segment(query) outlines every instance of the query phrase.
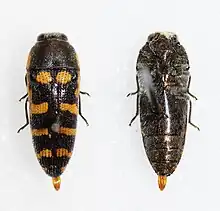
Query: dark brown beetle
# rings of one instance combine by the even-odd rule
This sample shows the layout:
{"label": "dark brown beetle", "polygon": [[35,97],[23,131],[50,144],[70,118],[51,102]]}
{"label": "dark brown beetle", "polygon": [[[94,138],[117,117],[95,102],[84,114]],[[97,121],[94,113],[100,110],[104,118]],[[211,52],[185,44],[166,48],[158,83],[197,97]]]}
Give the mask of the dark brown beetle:
{"label": "dark brown beetle", "polygon": [[190,81],[189,64],[188,57],[183,46],[180,44],[176,35],[170,32],[157,32],[150,35],[147,42],[140,51],[139,54],[136,67],[137,73],[136,77],[137,81],[137,91],[127,96],[137,94],[137,109],[135,117],[130,121],[130,126],[140,112],[140,117],[141,129],[145,150],[149,160],[154,170],[158,176],[159,189],[163,190],[166,184],[167,177],[171,175],[175,170],[181,158],[184,147],[187,124],[187,118],[189,123],[198,129],[198,127],[191,123],[191,109],[192,105],[189,96],[198,99],[189,92]]}

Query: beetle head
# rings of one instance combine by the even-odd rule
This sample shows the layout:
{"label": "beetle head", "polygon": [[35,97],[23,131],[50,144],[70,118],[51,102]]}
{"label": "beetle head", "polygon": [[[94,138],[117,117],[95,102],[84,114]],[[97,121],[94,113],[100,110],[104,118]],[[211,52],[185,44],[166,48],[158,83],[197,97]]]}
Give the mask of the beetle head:
{"label": "beetle head", "polygon": [[155,32],[157,33],[150,34],[148,38],[148,40],[149,46],[153,53],[160,58],[166,61],[168,54],[172,54],[174,51],[174,46],[179,42],[176,34],[175,34],[171,32]]}
{"label": "beetle head", "polygon": [[38,36],[37,41],[41,41],[52,40],[57,40],[66,41],[68,40],[66,35],[62,33],[54,32],[50,33],[43,33]]}

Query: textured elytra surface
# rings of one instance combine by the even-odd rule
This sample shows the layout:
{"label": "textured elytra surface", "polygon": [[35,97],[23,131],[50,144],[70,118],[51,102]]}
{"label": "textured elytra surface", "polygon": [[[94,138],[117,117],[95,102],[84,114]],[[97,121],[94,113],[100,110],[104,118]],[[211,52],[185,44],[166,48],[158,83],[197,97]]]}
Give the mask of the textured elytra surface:
{"label": "textured elytra surface", "polygon": [[187,124],[188,104],[188,98],[187,89],[190,75],[188,70],[189,68],[189,63],[187,55],[184,48],[179,42],[176,35],[172,33],[165,34],[163,33],[154,33],[149,36],[147,42],[140,51],[137,62],[137,72],[139,88],[139,103],[141,127],[142,134],[145,150],[151,164],[155,172],[159,175],[168,176],[174,172],[181,158],[185,142],[185,137]]}
{"label": "textured elytra surface", "polygon": [[74,146],[77,122],[79,83],[79,69],[75,52],[72,46],[68,42],[57,40],[46,40],[41,42],[37,42],[35,46],[31,50],[30,55],[30,59],[27,70],[28,99],[30,106],[29,110],[30,116],[30,123],[32,132],[34,148],[41,166],[48,175],[52,177],[57,177],[62,174],[71,157]]}

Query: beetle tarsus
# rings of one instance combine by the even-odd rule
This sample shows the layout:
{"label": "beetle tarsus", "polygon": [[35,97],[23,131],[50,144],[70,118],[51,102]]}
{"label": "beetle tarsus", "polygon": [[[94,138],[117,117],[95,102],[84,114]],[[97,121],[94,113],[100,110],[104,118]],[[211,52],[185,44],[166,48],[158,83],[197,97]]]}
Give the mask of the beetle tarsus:
{"label": "beetle tarsus", "polygon": [[86,92],[80,91],[80,94],[86,95],[90,97],[91,97],[90,94]]}
{"label": "beetle tarsus", "polygon": [[28,97],[28,93],[27,93],[19,99],[19,103],[20,102],[27,97]]}
{"label": "beetle tarsus", "polygon": [[127,97],[138,94],[138,90],[134,92],[132,92],[128,94],[127,94],[126,98]]}
{"label": "beetle tarsus", "polygon": [[18,133],[20,133],[20,131],[27,127],[29,124],[30,123],[26,123],[25,125],[20,128],[17,132]]}

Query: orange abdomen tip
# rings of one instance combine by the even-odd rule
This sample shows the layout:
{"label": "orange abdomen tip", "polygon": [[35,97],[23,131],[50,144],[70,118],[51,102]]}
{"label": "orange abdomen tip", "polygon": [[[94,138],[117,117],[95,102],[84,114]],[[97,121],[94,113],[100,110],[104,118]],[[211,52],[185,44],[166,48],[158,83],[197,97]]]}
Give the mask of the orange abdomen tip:
{"label": "orange abdomen tip", "polygon": [[165,188],[167,181],[167,177],[165,176],[158,176],[158,185],[161,191],[163,191],[164,187]]}
{"label": "orange abdomen tip", "polygon": [[52,180],[54,187],[57,191],[60,189],[61,179],[60,177],[54,177],[56,178],[52,178]]}

